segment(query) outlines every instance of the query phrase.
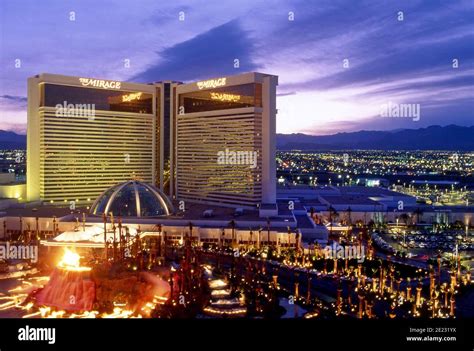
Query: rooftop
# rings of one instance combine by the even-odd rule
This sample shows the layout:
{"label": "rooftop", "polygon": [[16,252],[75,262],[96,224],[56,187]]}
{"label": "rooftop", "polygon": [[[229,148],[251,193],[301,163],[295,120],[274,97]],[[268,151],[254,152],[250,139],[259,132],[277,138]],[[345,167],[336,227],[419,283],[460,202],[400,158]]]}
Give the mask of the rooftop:
{"label": "rooftop", "polygon": [[379,203],[367,197],[361,196],[322,196],[322,198],[328,202],[333,205],[339,205],[343,204],[354,205],[375,205],[373,206],[379,205]]}
{"label": "rooftop", "polygon": [[[179,212],[174,215],[159,217],[141,217],[140,221],[147,222],[163,222],[176,220],[185,221],[210,220],[211,221],[229,221],[233,220],[241,222],[266,222],[266,218],[260,218],[258,209],[250,210],[245,208],[242,214],[236,214],[236,209],[196,203],[186,203],[186,207],[184,212]],[[51,217],[55,216],[59,218],[71,216],[63,220],[72,220],[76,217],[81,217],[82,213],[86,213],[88,221],[98,222],[102,221],[101,216],[89,214],[89,210],[83,207],[77,208],[73,211],[68,207],[57,207],[49,205],[39,205],[34,207],[27,207],[9,208],[0,212],[0,217],[4,216],[17,217]],[[290,211],[284,206],[280,206],[279,217],[270,217],[271,223],[283,223],[294,224],[295,220]],[[205,210],[212,210],[212,217],[207,217],[203,216]],[[123,222],[132,222],[138,220],[137,216]]]}
{"label": "rooftop", "polygon": [[85,208],[77,208],[72,212],[69,207],[60,207],[48,205],[42,205],[38,204],[37,206],[24,206],[20,207],[21,205],[17,207],[11,207],[4,210],[0,212],[0,216],[19,217],[51,217],[55,216],[58,218],[60,218],[75,212],[79,214],[84,212],[88,214],[88,210]]}
{"label": "rooftop", "polygon": [[[206,210],[212,209],[213,216],[209,219],[220,220],[258,221],[263,221],[267,219],[260,217],[258,209],[244,209],[242,214],[236,216],[236,212],[235,208],[231,208],[195,203],[186,203],[185,212],[178,213],[176,216],[169,216],[171,218],[191,220],[206,219],[203,214]],[[272,222],[282,222],[289,221],[294,222],[293,216],[292,216],[290,211],[285,211],[285,206],[279,206],[279,216],[270,218]]]}

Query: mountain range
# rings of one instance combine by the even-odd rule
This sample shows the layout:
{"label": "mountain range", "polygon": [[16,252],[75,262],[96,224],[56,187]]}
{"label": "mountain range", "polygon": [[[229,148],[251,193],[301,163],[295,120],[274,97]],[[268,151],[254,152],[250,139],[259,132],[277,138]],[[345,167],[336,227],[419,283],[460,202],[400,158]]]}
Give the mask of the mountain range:
{"label": "mountain range", "polygon": [[9,131],[0,130],[0,149],[26,149],[26,135],[16,134],[15,132]]}
{"label": "mountain range", "polygon": [[330,135],[318,136],[303,134],[277,134],[277,150],[284,150],[357,150],[449,150],[470,151],[474,150],[474,126],[466,127],[451,125],[446,126],[433,126],[417,129],[401,129],[389,131],[369,131],[347,132]]}
{"label": "mountain range", "polygon": [[[369,131],[347,132],[320,136],[303,134],[299,133],[295,134],[277,134],[277,150],[304,150],[308,151],[313,150],[361,150],[365,149],[372,150],[449,150],[470,151],[474,151],[474,126],[466,127],[451,125],[446,126],[433,126],[417,129],[401,129],[389,131]],[[0,149],[22,149],[26,148],[26,136],[9,131],[0,130]]]}

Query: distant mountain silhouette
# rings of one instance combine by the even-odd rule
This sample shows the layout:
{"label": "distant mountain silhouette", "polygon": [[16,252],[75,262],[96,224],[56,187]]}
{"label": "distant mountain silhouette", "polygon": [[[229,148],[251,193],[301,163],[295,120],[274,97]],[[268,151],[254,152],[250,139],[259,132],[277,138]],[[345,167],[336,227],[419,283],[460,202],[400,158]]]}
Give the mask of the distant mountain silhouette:
{"label": "distant mountain silhouette", "polygon": [[[414,129],[406,129],[390,131],[362,131],[346,133],[339,133],[332,135],[316,136],[298,133],[299,134],[277,134],[277,150],[344,150],[367,149],[390,150],[447,150],[474,151],[474,126],[468,127],[464,127],[453,125],[449,125],[444,127],[438,126],[431,126],[426,128]],[[0,149],[22,149],[26,148],[26,135],[17,134],[13,132],[0,130]]]}
{"label": "distant mountain silhouette", "polygon": [[277,150],[348,150],[363,149],[392,150],[449,150],[470,151],[474,150],[474,126],[468,127],[464,127],[453,125],[449,125],[444,127],[438,126],[431,126],[426,128],[414,129],[406,129],[391,131],[362,131],[346,133],[338,133],[333,135],[315,136],[303,134],[277,134]]}
{"label": "distant mountain silhouette", "polygon": [[15,132],[0,130],[0,149],[26,149],[26,135],[24,135],[16,134]]}

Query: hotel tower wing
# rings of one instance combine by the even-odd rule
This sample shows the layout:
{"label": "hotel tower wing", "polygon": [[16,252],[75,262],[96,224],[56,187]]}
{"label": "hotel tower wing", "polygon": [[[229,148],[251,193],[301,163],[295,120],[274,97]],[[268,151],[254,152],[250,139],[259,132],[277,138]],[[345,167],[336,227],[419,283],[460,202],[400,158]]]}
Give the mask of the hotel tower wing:
{"label": "hotel tower wing", "polygon": [[63,206],[88,205],[105,190],[116,184],[130,180],[137,180],[156,186],[175,200],[217,204],[234,207],[251,207],[275,203],[275,154],[276,76],[257,73],[246,73],[241,75],[205,80],[187,84],[171,81],[144,84],[50,74],[41,74],[28,79],[27,183],[27,201],[40,201]]}
{"label": "hotel tower wing", "polygon": [[248,73],[242,75],[212,79],[177,86],[176,93],[177,108],[176,119],[176,143],[175,152],[176,195],[178,199],[197,202],[210,202],[223,205],[253,207],[263,203],[275,203],[275,166],[275,124],[276,106],[275,102],[277,77],[258,73]]}

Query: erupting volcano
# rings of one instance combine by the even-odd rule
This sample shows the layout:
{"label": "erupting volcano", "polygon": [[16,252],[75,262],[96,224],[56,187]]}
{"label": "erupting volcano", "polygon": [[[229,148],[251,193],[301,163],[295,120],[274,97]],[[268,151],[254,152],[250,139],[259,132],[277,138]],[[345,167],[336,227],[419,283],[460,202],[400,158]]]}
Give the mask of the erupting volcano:
{"label": "erupting volcano", "polygon": [[80,256],[76,253],[66,248],[63,258],[51,274],[50,279],[43,289],[38,292],[36,296],[36,303],[39,305],[49,306],[68,311],[82,311],[91,310],[95,299],[95,284],[90,275],[91,267],[80,267]]}
{"label": "erupting volcano", "polygon": [[[101,264],[91,267],[81,266],[79,254],[66,248],[63,256],[52,272],[49,277],[43,277],[47,282],[42,288],[36,284],[26,282],[11,291],[19,295],[10,297],[5,308],[18,308],[30,312],[22,318],[28,318],[37,316],[62,318],[66,316],[70,318],[135,318],[150,317],[156,306],[164,304],[170,297],[171,291],[169,283],[162,279],[159,275],[148,272],[129,271],[123,266],[105,265]],[[24,296],[23,302],[17,301]]]}

